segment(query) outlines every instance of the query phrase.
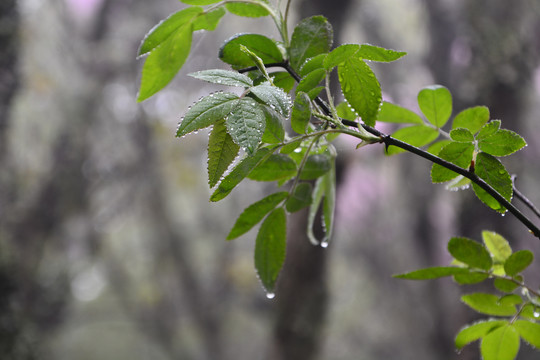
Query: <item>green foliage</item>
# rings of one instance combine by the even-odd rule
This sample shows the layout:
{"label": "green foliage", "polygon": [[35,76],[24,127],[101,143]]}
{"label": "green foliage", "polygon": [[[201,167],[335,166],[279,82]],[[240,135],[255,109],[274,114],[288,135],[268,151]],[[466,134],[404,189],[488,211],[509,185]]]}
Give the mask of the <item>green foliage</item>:
{"label": "green foliage", "polygon": [[[220,91],[203,97],[188,109],[177,130],[178,138],[211,126],[208,144],[208,180],[210,188],[214,188],[210,201],[221,201],[244,180],[275,181],[279,190],[253,203],[241,213],[227,236],[227,240],[238,238],[260,223],[255,242],[255,269],[270,298],[285,259],[287,214],[307,208],[307,235],[312,244],[327,247],[332,236],[336,201],[335,149],[331,143],[339,134],[355,137],[362,142],[357,146],[384,143],[387,155],[408,151],[432,161],[431,178],[434,183],[446,183],[447,189],[472,188],[477,197],[489,207],[501,213],[509,210],[539,238],[540,230],[523,219],[510,202],[514,192],[510,175],[498,158],[510,155],[526,146],[525,140],[514,132],[501,128],[501,120],[490,120],[489,110],[481,105],[462,110],[452,119],[453,106],[451,92],[442,85],[427,86],[419,91],[417,99],[422,116],[399,105],[383,101],[380,83],[368,63],[372,61],[386,63],[400,59],[405,53],[368,44],[343,44],[333,48],[333,28],[322,15],[300,20],[290,37],[279,6],[267,0],[182,0],[188,7],[173,14],[150,30],[141,44],[138,55],[145,56],[138,101],[146,100],[165,87],[185,63],[191,49],[192,32],[199,30],[213,31],[227,12],[236,16],[253,17],[271,16],[278,29],[280,40],[257,34],[236,34],[221,46],[218,56],[230,69],[201,70],[188,75],[216,85],[237,87],[236,93]],[[533,253],[527,250],[513,252],[507,240],[495,232],[483,231],[483,244],[461,236],[449,239],[448,250],[454,261],[448,266],[435,266],[395,276],[400,279],[423,280],[451,277],[458,284],[475,284],[489,279],[500,294],[474,293],[465,295],[460,299],[472,309],[491,318],[465,326],[457,335],[455,343],[457,349],[479,340],[483,359],[515,359],[521,339],[540,349],[539,293],[525,284],[522,272],[533,262]],[[335,70],[345,101],[335,106],[329,80]],[[377,121],[398,125],[391,137],[373,128]],[[313,234],[318,220],[324,232],[320,239]],[[281,71],[269,73],[269,67],[281,67]],[[318,97],[325,90],[326,101]]]}
{"label": "green foliage", "polygon": [[[401,279],[416,280],[425,280],[451,276],[460,284],[472,283],[475,276],[481,281],[488,279],[494,279],[495,288],[506,294],[500,295],[479,292],[461,296],[461,300],[468,306],[481,314],[497,317],[473,323],[464,327],[456,336],[455,345],[458,350],[475,341],[481,340],[481,351],[483,359],[514,359],[517,355],[521,338],[540,350],[540,324],[536,322],[539,318],[537,310],[530,314],[530,309],[535,309],[540,298],[540,294],[533,291],[525,285],[521,273],[534,261],[531,251],[521,250],[513,253],[508,241],[498,233],[483,231],[482,236],[484,244],[465,238],[453,238],[449,241],[448,248],[450,254],[454,257],[453,266],[427,268],[394,276]],[[513,293],[519,288],[523,289],[520,295]],[[459,281],[460,277],[470,281]]]}

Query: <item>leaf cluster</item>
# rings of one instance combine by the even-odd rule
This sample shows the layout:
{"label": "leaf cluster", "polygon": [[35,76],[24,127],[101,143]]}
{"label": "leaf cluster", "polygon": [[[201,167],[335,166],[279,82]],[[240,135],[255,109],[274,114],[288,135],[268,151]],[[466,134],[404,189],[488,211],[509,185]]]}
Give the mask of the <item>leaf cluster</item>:
{"label": "leaf cluster", "polygon": [[474,284],[487,280],[492,281],[495,288],[499,291],[498,295],[478,292],[461,296],[461,300],[473,310],[492,317],[466,326],[456,336],[455,345],[458,350],[475,341],[480,340],[482,357],[487,360],[514,359],[517,355],[521,339],[540,350],[540,299],[539,294],[525,285],[522,273],[533,261],[533,253],[525,249],[513,252],[507,240],[497,233],[485,231],[482,234],[483,244],[468,238],[457,237],[453,238],[448,242],[448,251],[453,256],[452,266],[426,268],[394,276],[401,279],[416,280],[425,280],[451,276],[459,285]]}

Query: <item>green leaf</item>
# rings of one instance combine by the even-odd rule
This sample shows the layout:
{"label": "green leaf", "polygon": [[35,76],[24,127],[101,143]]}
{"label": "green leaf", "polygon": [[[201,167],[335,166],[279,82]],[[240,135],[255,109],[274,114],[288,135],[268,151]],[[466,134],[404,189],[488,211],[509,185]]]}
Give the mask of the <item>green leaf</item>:
{"label": "green leaf", "polygon": [[518,354],[520,342],[519,336],[516,330],[512,324],[507,324],[496,329],[487,334],[483,339],[481,343],[481,353],[484,360],[514,360]]}
{"label": "green leaf", "polygon": [[274,72],[269,74],[270,76],[273,80],[273,84],[278,87],[282,89],[287,93],[293,89],[296,84],[296,82],[289,73],[285,72]]}
{"label": "green leaf", "polygon": [[422,112],[426,117],[429,122],[439,128],[443,127],[449,119],[452,112],[452,97],[448,89],[439,85],[435,85],[424,88],[418,93],[418,103]]}
{"label": "green leaf", "polygon": [[242,44],[259,57],[261,58],[264,63],[268,63],[283,62],[283,56],[275,42],[275,41],[265,36],[257,34],[239,34],[231,38],[224,43],[220,49],[219,53],[219,57],[222,61],[231,65],[237,69],[253,66],[253,60],[239,48]]}
{"label": "green leaf", "polygon": [[397,105],[384,101],[382,104],[377,120],[384,122],[399,123],[424,124],[423,120],[419,115],[412,111]]}
{"label": "green leaf", "polygon": [[252,156],[247,156],[238,163],[234,168],[220,183],[210,198],[210,201],[215,202],[221,200],[227,196],[260,162],[265,160],[269,156],[271,155],[271,151],[267,148],[261,148]]}
{"label": "green leaf", "polygon": [[540,324],[524,320],[517,320],[513,323],[515,328],[523,339],[531,345],[540,350]]}
{"label": "green leaf", "polygon": [[479,141],[490,136],[491,136],[496,133],[499,129],[501,124],[501,120],[493,120],[484,125],[480,130],[477,136],[476,137]]}
{"label": "green leaf", "polygon": [[474,323],[466,326],[460,330],[456,337],[455,341],[455,345],[457,350],[461,350],[465,346],[473,342],[482,338],[494,330],[509,323],[507,321],[499,320],[488,320]]}
{"label": "green leaf", "polygon": [[323,205],[323,223],[324,227],[325,237],[321,243],[321,246],[327,247],[333,232],[334,217],[335,209],[336,178],[335,168],[335,164],[336,163],[332,162],[332,166],[330,170],[323,175],[324,194]]}
{"label": "green leaf", "polygon": [[346,61],[338,66],[338,74],[341,87],[344,96],[347,101],[360,116],[366,125],[374,126],[376,121],[382,99],[380,84],[369,66],[362,60],[355,58],[350,58]]}
{"label": "green leaf", "polygon": [[504,264],[504,268],[507,275],[514,276],[518,274],[527,268],[534,260],[534,256],[532,252],[528,250],[520,250],[510,255]]}
{"label": "green leaf", "polygon": [[461,175],[459,175],[459,176],[450,181],[446,184],[446,189],[449,190],[453,191],[464,190],[469,188],[471,183],[471,180]]}
{"label": "green leaf", "polygon": [[286,154],[290,154],[291,153],[298,148],[299,148],[303,140],[303,138],[302,137],[298,137],[296,138],[290,139],[290,141],[285,145],[284,145],[280,151],[280,153]]}
{"label": "green leaf", "polygon": [[182,2],[186,4],[193,5],[208,5],[220,2],[221,0],[179,0]]}
{"label": "green leaf", "polygon": [[469,269],[458,267],[431,267],[427,268],[393,276],[393,277],[402,279],[413,280],[424,280],[435,279],[443,277],[452,276],[458,274],[470,273]]}
{"label": "green leaf", "polygon": [[252,180],[261,181],[274,181],[289,177],[295,174],[297,170],[296,163],[289,156],[282,154],[273,154],[266,159],[266,160],[262,162],[249,173],[248,178]]}
{"label": "green leaf", "polygon": [[330,70],[339,65],[348,59],[356,54],[360,49],[360,45],[356,44],[345,44],[339,46],[331,51],[330,53],[326,55],[323,62],[323,66],[326,70]]}
{"label": "green leaf", "polygon": [[255,250],[255,267],[262,283],[267,292],[272,293],[274,289],[277,278],[285,260],[286,240],[286,217],[285,210],[281,207],[272,211],[263,222],[260,228],[256,239]]}
{"label": "green leaf", "polygon": [[[451,142],[442,148],[439,153],[438,156],[447,161],[463,168],[468,168],[472,160],[474,149],[474,145],[470,143]],[[458,174],[438,164],[433,164],[431,171],[431,178],[434,183],[439,183],[451,180],[459,175]]]}
{"label": "green leaf", "polygon": [[217,27],[221,19],[226,13],[223,7],[219,7],[217,8],[199,15],[195,20],[193,24],[193,31],[204,30],[210,31],[214,31]]}
{"label": "green leaf", "polygon": [[211,70],[205,70],[192,73],[188,74],[189,76],[212,83],[223,85],[242,87],[248,87],[253,86],[253,81],[247,76],[243,74],[233,71],[218,69],[213,69]]}
{"label": "green leaf", "polygon": [[456,274],[453,278],[455,282],[461,285],[467,285],[476,284],[481,282],[487,279],[490,275],[481,273],[474,272],[470,272],[472,273],[464,274]]}
{"label": "green leaf", "polygon": [[245,97],[240,100],[231,113],[227,116],[226,121],[227,128],[234,141],[248,152],[248,154],[253,154],[261,141],[263,133],[265,129],[265,114],[261,105],[251,98]]}
{"label": "green leaf", "polygon": [[512,250],[507,240],[502,236],[497,233],[489,231],[483,231],[482,234],[483,241],[487,248],[491,254],[495,263],[500,264],[504,263],[512,253]]}
{"label": "green leaf", "polygon": [[325,177],[319,177],[316,181],[312,196],[312,202],[310,206],[308,214],[307,233],[309,239],[312,245],[320,245],[321,243],[316,237],[313,230],[314,225],[316,216],[323,198],[326,186],[325,185]]}
{"label": "green leaf", "polygon": [[490,116],[489,109],[484,106],[475,106],[477,107],[468,108],[464,110],[457,114],[453,121],[452,125],[452,129],[463,128],[468,129],[471,133],[475,134],[481,129],[483,125],[489,121]]}
{"label": "green leaf", "polygon": [[462,142],[473,142],[474,140],[474,135],[468,129],[464,128],[455,128],[450,131],[450,138],[455,141]]}
{"label": "green leaf", "polygon": [[336,108],[338,116],[344,119],[355,121],[358,116],[346,101],[344,101],[339,104]]}
{"label": "green leaf", "polygon": [[398,51],[393,50],[368,44],[361,44],[359,51],[355,55],[362,59],[373,61],[382,62],[391,62],[397,60],[407,54],[406,52]]}
{"label": "green leaf", "polygon": [[214,125],[209,137],[208,150],[208,179],[210,188],[214,187],[227,169],[237,156],[239,151],[239,146],[235,144],[231,137],[227,132],[224,120],[220,120]]}
{"label": "green leaf", "polygon": [[[510,201],[513,194],[513,186],[511,178],[509,174],[501,162],[491,155],[481,152],[476,156],[475,173],[506,199]],[[473,183],[473,189],[478,198],[488,206],[493,209],[501,213],[505,213],[506,209],[496,200],[484,190],[477,185]]]}
{"label": "green leaf", "polygon": [[471,267],[486,270],[491,269],[492,261],[490,254],[482,244],[470,239],[462,237],[453,237],[448,244],[448,251],[455,259]]}
{"label": "green leaf", "polygon": [[323,67],[323,62],[327,55],[326,53],[322,53],[322,54],[317,55],[308,59],[303,63],[299,72],[300,77],[304,77],[308,74],[315,70],[324,68]]}
{"label": "green leaf", "polygon": [[303,168],[298,177],[302,180],[313,180],[325,174],[331,169],[332,165],[330,160],[328,156],[321,154],[316,154],[308,156]]}
{"label": "green leaf", "polygon": [[219,92],[217,93],[211,94],[201,99],[190,108],[185,115],[178,128],[176,136],[180,137],[197,130],[205,128],[226,117],[236,106],[239,100],[238,96],[231,93]]}
{"label": "green leaf", "polygon": [[144,63],[142,71],[141,82],[137,101],[142,102],[155,94],[166,86],[174,77],[183,65],[187,58],[190,52],[193,32],[192,23],[189,22],[174,31],[170,36],[149,54]]}
{"label": "green leaf", "polygon": [[521,136],[514,132],[509,130],[500,129],[493,134],[486,137],[482,137],[478,142],[479,147],[482,151],[495,156],[506,156],[511,154],[521,149],[526,146],[526,142]]}
{"label": "green leaf", "polygon": [[495,288],[502,292],[508,293],[512,293],[514,291],[519,287],[519,285],[510,280],[498,278],[494,278],[494,284]]}
{"label": "green leaf", "polygon": [[447,145],[453,141],[447,139],[445,140],[438,141],[429,146],[427,150],[430,153],[434,155],[438,155],[442,149],[443,148]]}
{"label": "green leaf", "polygon": [[465,295],[461,297],[462,301],[470,307],[478,312],[488,315],[499,316],[512,316],[516,314],[516,309],[514,305],[508,304],[501,304],[498,297],[494,295],[485,293],[472,293],[474,294]]}
{"label": "green leaf", "polygon": [[[157,48],[160,45],[168,40],[180,29],[186,26],[191,26],[193,19],[202,13],[203,9],[199,7],[189,7],[171,15],[152,28],[147,34],[141,44],[138,53],[139,56],[146,54]],[[187,50],[189,54],[189,46]]]}
{"label": "green leaf", "polygon": [[301,80],[297,86],[296,93],[303,92],[307,93],[316,88],[325,77],[327,72],[323,69],[316,69],[305,76]]}
{"label": "green leaf", "polygon": [[264,111],[266,120],[266,125],[265,130],[262,137],[262,142],[272,144],[282,143],[284,140],[285,132],[281,118],[276,111],[268,107],[263,107]]}
{"label": "green leaf", "polygon": [[248,207],[241,213],[227,237],[227,240],[232,240],[246,233],[257,224],[271,211],[275,209],[277,205],[287,198],[289,192],[278,192],[267,196],[264,198],[254,203]]}
{"label": "green leaf", "polygon": [[530,303],[526,303],[522,308],[520,313],[520,317],[531,320],[538,321],[540,317],[540,313],[538,312],[540,309],[539,307],[534,305]]}
{"label": "green leaf", "polygon": [[[438,138],[439,134],[438,130],[430,126],[422,125],[411,126],[402,128],[393,133],[392,137],[405,142],[411,145],[419,147],[426,145]],[[394,146],[390,146],[387,150],[387,154],[391,155],[404,152],[405,150]]]}
{"label": "green leaf", "polygon": [[293,193],[286,203],[286,207],[287,211],[292,213],[300,210],[310,205],[312,200],[311,196],[313,188],[311,184],[302,182],[297,185]]}
{"label": "green leaf", "polygon": [[295,98],[291,114],[291,126],[294,131],[299,134],[305,134],[311,117],[310,99],[307,94],[303,92],[299,92]]}
{"label": "green leaf", "polygon": [[291,39],[289,54],[290,52],[290,65],[296,70],[300,69],[306,60],[307,59],[323,53],[329,52],[333,41],[333,31],[330,23],[322,16],[314,16],[303,20],[295,27]]}
{"label": "green leaf", "polygon": [[288,118],[291,105],[291,99],[289,95],[284,92],[280,87],[274,86],[267,82],[250,88],[250,92],[252,93],[259,99],[266,104],[271,108],[275,110],[283,116]]}
{"label": "green leaf", "polygon": [[266,16],[270,14],[267,9],[263,6],[258,4],[252,3],[242,3],[226,3],[225,6],[228,11],[238,16],[247,17],[262,17]]}
{"label": "green leaf", "polygon": [[499,299],[499,303],[502,305],[513,305],[513,306],[522,304],[523,302],[523,298],[522,300],[521,296],[514,294],[508,294],[503,296]]}

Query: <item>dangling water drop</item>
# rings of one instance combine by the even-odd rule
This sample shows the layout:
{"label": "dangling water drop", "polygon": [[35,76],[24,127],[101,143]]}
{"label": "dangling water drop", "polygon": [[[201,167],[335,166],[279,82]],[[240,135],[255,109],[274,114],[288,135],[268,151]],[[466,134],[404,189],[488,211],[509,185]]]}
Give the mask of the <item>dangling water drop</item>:
{"label": "dangling water drop", "polygon": [[273,299],[275,297],[275,293],[271,292],[267,292],[266,295],[267,298],[269,299]]}
{"label": "dangling water drop", "polygon": [[329,245],[328,240],[324,239],[326,240],[323,240],[320,244],[321,247],[324,248],[328,248]]}
{"label": "dangling water drop", "polygon": [[539,318],[540,316],[540,312],[536,311],[533,313],[533,315],[535,318]]}

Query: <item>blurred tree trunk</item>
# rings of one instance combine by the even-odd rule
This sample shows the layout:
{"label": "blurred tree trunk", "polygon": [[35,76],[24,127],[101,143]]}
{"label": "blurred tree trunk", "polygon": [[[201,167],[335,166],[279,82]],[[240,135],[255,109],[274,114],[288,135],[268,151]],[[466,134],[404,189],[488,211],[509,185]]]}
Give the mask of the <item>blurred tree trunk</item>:
{"label": "blurred tree trunk", "polygon": [[[324,328],[328,306],[327,265],[329,250],[321,247],[312,245],[306,235],[307,221],[307,210],[290,216],[286,260],[276,290],[276,318],[272,348],[271,359],[294,360],[298,359],[309,360],[318,358],[319,353],[322,346],[322,332]],[[346,11],[351,2],[350,0],[331,1],[319,0],[315,1],[303,1],[300,5],[300,19],[315,15],[324,15],[334,27],[334,41],[338,41]],[[344,165],[338,156],[337,171],[337,183],[339,187],[342,169]]]}

